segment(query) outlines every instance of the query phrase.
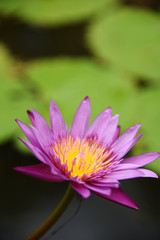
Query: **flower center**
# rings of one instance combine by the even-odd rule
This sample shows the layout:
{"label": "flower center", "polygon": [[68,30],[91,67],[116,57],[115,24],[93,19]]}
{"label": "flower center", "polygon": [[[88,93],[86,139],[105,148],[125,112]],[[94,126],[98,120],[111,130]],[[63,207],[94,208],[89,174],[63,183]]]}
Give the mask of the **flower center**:
{"label": "flower center", "polygon": [[96,137],[89,137],[82,140],[82,141],[78,138],[77,137],[75,141],[71,135],[69,135],[65,138],[59,140],[55,145],[51,147],[52,151],[54,151],[55,159],[53,159],[54,163],[64,174],[70,178],[71,177],[75,177],[78,179],[83,181],[96,178],[104,175],[110,168],[113,164],[113,159],[108,157],[112,154],[111,153],[109,149],[103,146],[103,144],[98,142]]}

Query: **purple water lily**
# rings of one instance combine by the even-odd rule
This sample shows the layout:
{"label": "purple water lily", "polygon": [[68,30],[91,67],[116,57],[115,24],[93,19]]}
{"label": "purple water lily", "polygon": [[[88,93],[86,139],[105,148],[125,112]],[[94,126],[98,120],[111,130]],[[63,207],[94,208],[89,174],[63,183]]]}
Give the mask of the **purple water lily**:
{"label": "purple water lily", "polygon": [[28,111],[29,117],[33,125],[28,126],[18,120],[16,120],[29,141],[20,139],[42,163],[36,165],[16,167],[15,170],[19,171],[25,174],[48,181],[57,182],[70,181],[72,188],[78,192],[84,198],[88,198],[92,192],[100,196],[105,198],[133,208],[138,208],[136,204],[120,187],[119,180],[140,177],[150,177],[157,178],[157,175],[151,171],[139,167],[146,165],[159,157],[160,153],[155,152],[143,154],[126,158],[123,158],[126,154],[139,139],[143,135],[141,134],[135,137],[141,124],[132,126],[119,136],[120,130],[118,123],[118,115],[112,116],[111,107],[107,108],[96,117],[88,128],[91,110],[90,101],[87,96],[81,103],[77,110],[71,127],[69,133],[68,132],[66,123],[64,121],[59,109],[53,100],[50,103],[50,114],[51,130],[46,121],[36,110],[32,109],[32,112]]}

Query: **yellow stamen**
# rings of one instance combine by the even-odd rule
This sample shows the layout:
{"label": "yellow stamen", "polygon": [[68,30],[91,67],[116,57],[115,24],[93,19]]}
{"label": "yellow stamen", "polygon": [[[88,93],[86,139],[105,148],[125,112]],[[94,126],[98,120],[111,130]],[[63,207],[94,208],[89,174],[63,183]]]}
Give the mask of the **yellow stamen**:
{"label": "yellow stamen", "polygon": [[101,169],[105,170],[109,169],[109,164],[112,160],[108,160],[108,158],[110,154],[109,150],[104,147],[102,143],[97,142],[97,140],[93,138],[89,139],[85,138],[85,139],[81,141],[78,137],[75,141],[71,135],[70,135],[65,138],[61,139],[53,146],[51,148],[54,152],[55,156],[60,159],[60,163],[63,169],[66,174],[69,173],[69,177],[76,177],[79,179],[83,180],[84,176],[84,175],[89,177],[96,173]]}

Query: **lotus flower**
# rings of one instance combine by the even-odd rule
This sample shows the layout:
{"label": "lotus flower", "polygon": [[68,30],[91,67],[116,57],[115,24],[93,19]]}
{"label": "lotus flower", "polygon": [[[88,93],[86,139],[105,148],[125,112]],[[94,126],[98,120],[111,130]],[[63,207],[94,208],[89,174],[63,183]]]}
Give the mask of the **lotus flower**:
{"label": "lotus flower", "polygon": [[32,112],[28,111],[29,117],[32,123],[30,127],[18,120],[17,122],[29,141],[20,139],[42,163],[36,165],[16,167],[15,170],[19,171],[25,174],[48,181],[57,182],[70,181],[72,188],[76,191],[84,198],[88,198],[92,192],[102,197],[136,209],[138,208],[135,202],[121,189],[119,180],[128,179],[139,177],[150,177],[157,178],[157,175],[151,171],[139,167],[146,165],[159,157],[160,153],[153,152],[125,158],[124,157],[142,135],[142,133],[135,137],[141,125],[137,124],[131,127],[119,136],[120,128],[117,124],[119,115],[112,116],[111,108],[110,107],[101,112],[89,126],[89,122],[91,110],[90,101],[87,96],[79,105],[68,134],[67,126],[55,102],[51,100],[50,105],[50,117],[51,129],[48,125],[46,121],[36,110],[32,109]]}

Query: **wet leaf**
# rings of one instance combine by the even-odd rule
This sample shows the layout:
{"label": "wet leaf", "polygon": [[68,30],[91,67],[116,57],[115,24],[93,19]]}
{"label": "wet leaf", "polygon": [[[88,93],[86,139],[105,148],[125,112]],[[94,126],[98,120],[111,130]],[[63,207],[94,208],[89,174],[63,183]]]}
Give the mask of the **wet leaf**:
{"label": "wet leaf", "polygon": [[160,80],[160,17],[155,13],[147,11],[141,9],[131,8],[124,9],[118,10],[108,16],[99,18],[90,26],[89,31],[87,35],[89,43],[93,52],[98,56],[108,62],[109,61],[121,67],[126,70],[128,70],[137,75],[146,78],[150,78],[156,80],[159,84]]}
{"label": "wet leaf", "polygon": [[[152,88],[154,89],[149,89],[144,91],[138,96],[137,101],[137,108],[136,115],[139,120],[140,123],[142,123],[141,131],[143,134],[143,136],[139,142],[133,149],[134,153],[139,154],[144,152],[148,152],[159,151],[160,153],[160,129],[159,125],[160,121],[160,109],[159,105],[160,101],[160,88]],[[160,159],[157,159],[157,160],[147,166],[147,168],[151,169],[158,173],[160,176]]]}
{"label": "wet leaf", "polygon": [[12,64],[14,61],[2,44],[0,47],[0,101],[0,106],[1,112],[0,123],[1,127],[0,136],[0,143],[6,141],[10,138],[14,136],[18,136],[18,133],[19,129],[14,119],[17,118],[21,119],[22,121],[26,121],[27,117],[27,115],[25,115],[26,110],[29,108],[29,109],[33,106],[39,106],[39,104],[40,100],[36,99],[32,93],[30,92],[28,88],[26,88],[24,83],[19,79],[14,76],[14,71],[13,64]]}
{"label": "wet leaf", "polygon": [[8,0],[6,1],[2,1],[0,5],[0,11],[3,13],[8,14],[12,14],[20,17],[29,22],[36,24],[44,25],[45,24],[66,24],[66,23],[80,20],[85,19],[89,17],[96,12],[103,8],[107,8],[108,5],[118,0],[98,0],[100,1],[92,0],[51,0],[48,1],[44,0]]}
{"label": "wet leaf", "polygon": [[[78,59],[77,60],[68,58],[61,58],[54,60],[42,61],[36,62],[31,65],[28,70],[28,74],[31,79],[37,83],[46,94],[48,98],[53,99],[59,106],[68,124],[71,124],[72,119],[75,112],[80,102],[86,95],[90,96],[92,105],[92,113],[93,111],[92,119],[101,111],[108,106],[112,106],[114,113],[121,113],[120,118],[121,122],[127,123],[127,125],[132,124],[134,121],[133,112],[134,114],[134,87],[132,86],[131,77],[127,75],[123,74],[118,71],[114,69],[104,67],[86,58]],[[126,111],[128,116],[126,117]]]}

